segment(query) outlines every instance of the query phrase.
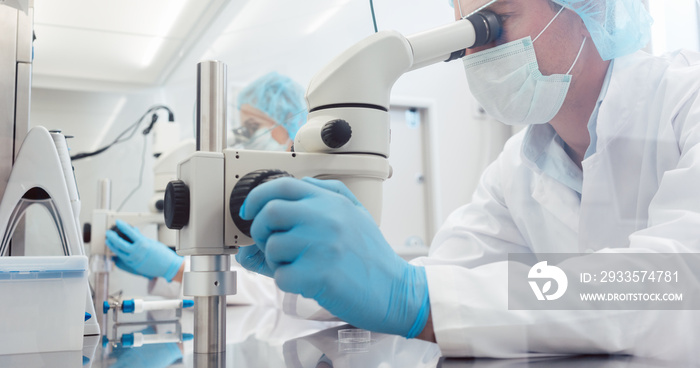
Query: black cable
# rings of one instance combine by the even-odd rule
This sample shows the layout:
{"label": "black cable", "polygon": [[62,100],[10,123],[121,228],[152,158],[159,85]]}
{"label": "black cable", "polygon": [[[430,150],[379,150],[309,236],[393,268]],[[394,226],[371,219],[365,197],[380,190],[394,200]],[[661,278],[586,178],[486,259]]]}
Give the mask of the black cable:
{"label": "black cable", "polygon": [[108,145],[96,150],[92,152],[84,153],[79,153],[71,157],[72,162],[73,161],[93,156],[101,153],[105,151],[111,147],[115,144],[119,143],[122,136],[127,133],[130,129],[132,130],[128,137],[124,141],[128,140],[134,135],[135,129],[140,123],[146,115],[145,113],[141,118],[134,123],[117,136],[113,142]]}
{"label": "black cable", "polygon": [[[174,122],[174,114],[167,106],[161,105],[155,105],[150,108],[134,123],[128,127],[122,132],[108,145],[91,152],[79,153],[70,157],[72,161],[73,161],[97,155],[105,151],[114,145],[131,139],[137,130],[138,127],[143,120],[149,113],[154,112],[160,109],[165,109],[169,115],[169,122]],[[145,132],[147,135],[155,122],[152,120],[151,125],[147,128],[148,132]],[[127,137],[122,139],[126,133],[129,133]],[[157,114],[155,118],[157,119]]]}
{"label": "black cable", "polygon": [[[118,207],[116,211],[120,212],[122,208],[125,204],[137,190],[141,187],[143,180],[143,176],[145,164],[146,151],[147,141],[147,133],[143,133],[143,138],[142,157],[139,178],[137,186],[128,194]],[[155,114],[153,115],[156,116],[157,121],[157,115]]]}
{"label": "black cable", "polygon": [[147,128],[142,131],[142,134],[145,135],[149,134],[152,129],[154,125],[157,121],[158,119],[158,115],[154,113],[152,116],[151,122]]}
{"label": "black cable", "polygon": [[375,33],[379,32],[378,31],[375,14],[373,4],[373,0],[369,0],[371,12],[374,29]]}

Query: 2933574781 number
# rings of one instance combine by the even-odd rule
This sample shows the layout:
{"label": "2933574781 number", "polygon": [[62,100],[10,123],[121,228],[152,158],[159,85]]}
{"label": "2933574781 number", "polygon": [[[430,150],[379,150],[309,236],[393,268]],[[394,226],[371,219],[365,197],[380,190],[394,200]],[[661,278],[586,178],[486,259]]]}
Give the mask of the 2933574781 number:
{"label": "2933574781 number", "polygon": [[646,282],[659,283],[678,283],[678,271],[600,271],[600,283],[642,283]]}

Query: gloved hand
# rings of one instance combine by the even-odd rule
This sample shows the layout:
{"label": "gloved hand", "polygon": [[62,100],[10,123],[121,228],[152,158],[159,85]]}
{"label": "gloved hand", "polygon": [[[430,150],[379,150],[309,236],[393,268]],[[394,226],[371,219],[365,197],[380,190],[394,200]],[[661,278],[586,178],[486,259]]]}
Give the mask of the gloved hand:
{"label": "gloved hand", "polygon": [[126,271],[137,275],[141,275],[149,278],[164,277],[169,283],[177,273],[183,262],[184,258],[178,255],[164,244],[143,235],[135,228],[120,220],[116,220],[116,227],[132,242],[122,239],[115,231],[109,230],[106,233],[106,244],[117,256],[115,263],[118,267]]}
{"label": "gloved hand", "polygon": [[411,338],[419,334],[425,326],[429,313],[429,300],[425,268],[411,265],[398,256],[384,238],[369,212],[363,207],[347,187],[339,181],[331,180],[280,178],[258,186],[250,192],[239,213],[243,219],[252,220],[251,235],[257,245],[241,248],[235,257],[241,265],[250,270],[273,276],[281,290],[312,298],[331,313],[354,326],[379,332],[396,334]]}

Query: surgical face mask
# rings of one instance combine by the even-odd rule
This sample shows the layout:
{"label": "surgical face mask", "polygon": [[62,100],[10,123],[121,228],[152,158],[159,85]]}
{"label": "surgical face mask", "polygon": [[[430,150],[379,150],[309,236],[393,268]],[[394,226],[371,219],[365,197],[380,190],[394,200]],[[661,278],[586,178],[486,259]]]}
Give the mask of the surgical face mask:
{"label": "surgical face mask", "polygon": [[251,150],[278,151],[287,151],[287,143],[281,144],[279,143],[272,137],[271,132],[278,125],[276,125],[268,129],[257,129],[253,135],[248,139],[234,146],[234,148],[241,148]]}
{"label": "surgical face mask", "polygon": [[252,133],[244,126],[242,126],[237,128],[230,131],[230,135],[227,135],[228,146],[239,148],[242,148],[244,144],[250,140]]}
{"label": "surgical face mask", "polygon": [[508,43],[464,57],[463,62],[470,89],[475,98],[488,113],[496,119],[509,125],[540,124],[549,122],[558,112],[563,104],[570,85],[572,76],[570,75],[585,45],[586,37],[582,42],[579,52],[567,74],[556,74],[545,76],[540,72],[533,44],[552,23],[564,9],[563,7],[533,41],[529,36],[519,40]]}

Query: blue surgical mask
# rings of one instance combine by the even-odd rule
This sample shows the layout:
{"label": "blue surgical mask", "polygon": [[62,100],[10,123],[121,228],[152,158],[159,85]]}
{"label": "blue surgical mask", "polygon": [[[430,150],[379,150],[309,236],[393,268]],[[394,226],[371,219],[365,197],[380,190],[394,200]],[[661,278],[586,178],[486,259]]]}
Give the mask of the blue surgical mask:
{"label": "blue surgical mask", "polygon": [[514,41],[464,57],[463,62],[470,90],[485,111],[497,120],[510,125],[542,124],[550,121],[562,107],[572,79],[570,73],[577,61],[586,42],[585,38],[571,67],[567,73],[544,76],[539,69],[533,44],[565,8],[562,8],[534,40],[529,37]]}

